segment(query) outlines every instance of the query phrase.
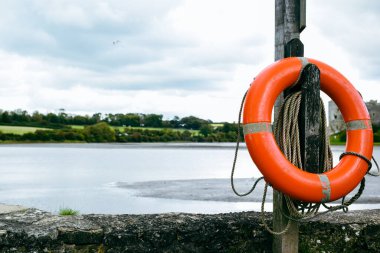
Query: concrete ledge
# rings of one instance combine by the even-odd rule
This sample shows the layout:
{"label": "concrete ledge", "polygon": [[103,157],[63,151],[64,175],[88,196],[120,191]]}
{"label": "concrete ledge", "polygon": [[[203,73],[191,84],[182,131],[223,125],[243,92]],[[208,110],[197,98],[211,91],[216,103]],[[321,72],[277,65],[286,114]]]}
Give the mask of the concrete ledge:
{"label": "concrete ledge", "polygon": [[[93,215],[59,216],[36,209],[23,209],[4,213],[0,212],[0,252],[94,252],[98,253],[107,252],[113,253],[132,252],[256,252],[271,252],[272,237],[262,226],[259,217],[260,213],[250,212],[210,215],[174,213],[150,215]],[[300,225],[300,252],[380,252],[380,210],[368,210],[366,211],[354,211],[346,214],[342,213],[329,214]],[[271,223],[271,214],[267,214],[266,219]]]}
{"label": "concrete ledge", "polygon": [[25,210],[28,208],[18,205],[11,205],[1,204],[0,202],[0,214],[2,214],[14,212]]}

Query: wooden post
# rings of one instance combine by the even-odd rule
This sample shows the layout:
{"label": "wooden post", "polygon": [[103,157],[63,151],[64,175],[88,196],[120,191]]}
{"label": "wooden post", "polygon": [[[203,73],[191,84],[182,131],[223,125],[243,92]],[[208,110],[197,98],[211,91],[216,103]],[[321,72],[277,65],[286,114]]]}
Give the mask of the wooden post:
{"label": "wooden post", "polygon": [[313,64],[305,66],[300,80],[302,93],[299,119],[300,139],[300,143],[302,155],[301,157],[303,166],[307,169],[308,172],[317,173],[321,173],[321,158],[322,154],[320,154],[321,143],[320,112],[320,72],[317,66]]}
{"label": "wooden post", "polygon": [[[299,42],[300,33],[306,26],[305,19],[306,21],[306,0],[275,0],[275,61],[276,61],[285,57],[294,56],[303,56],[303,44],[302,47],[302,52],[293,52],[296,50],[291,50],[287,47],[287,55],[285,55],[285,50],[286,44],[292,40],[297,39]],[[280,95],[275,104],[274,117],[276,118],[279,111],[279,107],[282,103],[284,97]],[[296,47],[292,47],[297,50]]]}
{"label": "wooden post", "polygon": [[[300,32],[306,27],[306,0],[275,0],[275,61],[285,57],[294,56],[303,56],[303,43],[299,40],[300,36]],[[274,236],[273,243],[273,253],[294,253],[298,252],[299,229],[297,223],[289,220],[282,213],[289,214],[285,201],[281,194],[274,190],[273,193],[273,227],[275,231],[283,231],[289,221],[290,223],[290,227],[287,233],[278,236]],[[278,117],[278,113],[283,100],[283,94],[281,94],[275,103],[274,114],[274,118]],[[309,127],[308,122],[303,122],[301,127],[304,127],[299,131],[304,132],[305,128]],[[308,134],[301,134],[302,140],[308,139]],[[305,118],[311,111],[299,116]],[[310,107],[304,105],[303,110]],[[304,74],[308,75],[309,71],[305,71]],[[306,140],[303,147],[308,145]],[[309,87],[311,82],[309,82]],[[315,79],[310,80],[314,81]]]}

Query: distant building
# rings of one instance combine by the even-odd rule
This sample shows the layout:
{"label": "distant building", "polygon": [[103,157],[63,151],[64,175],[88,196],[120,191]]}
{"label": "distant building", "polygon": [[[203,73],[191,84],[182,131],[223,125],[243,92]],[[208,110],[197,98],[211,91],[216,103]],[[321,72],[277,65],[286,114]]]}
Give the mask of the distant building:
{"label": "distant building", "polygon": [[[329,125],[330,133],[336,133],[340,131],[345,130],[345,124],[342,116],[337,106],[333,101],[329,101],[328,103],[329,121]],[[371,118],[372,123],[375,125],[380,125],[380,103],[377,102],[377,100],[371,100],[368,102],[366,102],[366,105]]]}
{"label": "distant building", "polygon": [[334,101],[332,101],[332,100],[328,102],[328,114],[329,120],[328,118],[330,134],[336,133],[341,131],[345,129],[345,126],[344,121],[340,112],[337,106]]}
{"label": "distant building", "polygon": [[370,100],[370,101],[366,103],[366,105],[370,114],[372,122],[375,125],[380,125],[380,103],[377,102],[377,100]]}

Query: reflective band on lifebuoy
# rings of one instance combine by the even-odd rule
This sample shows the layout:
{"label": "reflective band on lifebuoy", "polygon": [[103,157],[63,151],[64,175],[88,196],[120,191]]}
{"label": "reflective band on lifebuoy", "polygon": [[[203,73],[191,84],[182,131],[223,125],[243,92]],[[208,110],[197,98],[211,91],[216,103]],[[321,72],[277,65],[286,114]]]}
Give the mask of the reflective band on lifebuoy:
{"label": "reflective band on lifebuoy", "polygon": [[281,92],[293,85],[297,82],[302,68],[308,63],[314,64],[319,68],[321,89],[336,103],[341,112],[347,127],[347,138],[346,151],[358,153],[371,160],[373,149],[373,135],[369,113],[360,95],[350,82],[340,73],[326,64],[312,59],[292,57],[280,60],[267,67],[255,78],[248,91],[244,107],[243,118],[245,139],[248,150],[253,160],[263,175],[266,181],[272,185],[274,189],[278,190],[295,199],[308,202],[327,202],[336,200],[348,194],[358,185],[367,172],[368,164],[358,156],[344,156],[332,170],[321,174],[315,174],[300,170],[288,161],[280,150],[273,135],[271,123],[272,111],[275,101]]}
{"label": "reflective band on lifebuoy", "polygon": [[368,129],[372,129],[372,125],[370,120],[354,120],[356,121],[351,121],[346,123],[346,126],[347,130],[351,130]]}
{"label": "reflective band on lifebuoy", "polygon": [[272,133],[272,124],[263,122],[265,123],[260,122],[262,123],[255,123],[247,124],[243,125],[243,131],[244,135],[253,133],[264,132],[268,132]]}

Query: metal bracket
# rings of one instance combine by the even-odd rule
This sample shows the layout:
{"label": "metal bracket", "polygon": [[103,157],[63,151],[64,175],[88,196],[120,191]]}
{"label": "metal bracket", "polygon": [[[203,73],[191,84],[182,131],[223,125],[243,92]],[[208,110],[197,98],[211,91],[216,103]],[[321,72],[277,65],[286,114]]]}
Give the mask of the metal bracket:
{"label": "metal bracket", "polygon": [[294,38],[285,44],[284,56],[285,58],[290,57],[303,57],[304,55],[304,46],[300,39],[296,38]]}

